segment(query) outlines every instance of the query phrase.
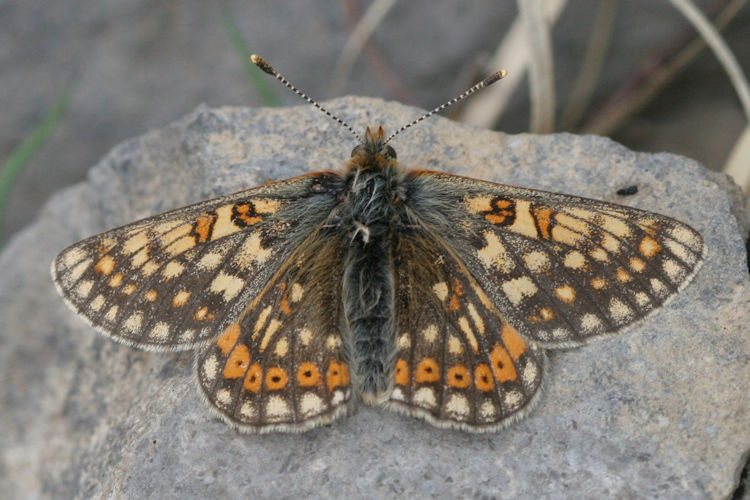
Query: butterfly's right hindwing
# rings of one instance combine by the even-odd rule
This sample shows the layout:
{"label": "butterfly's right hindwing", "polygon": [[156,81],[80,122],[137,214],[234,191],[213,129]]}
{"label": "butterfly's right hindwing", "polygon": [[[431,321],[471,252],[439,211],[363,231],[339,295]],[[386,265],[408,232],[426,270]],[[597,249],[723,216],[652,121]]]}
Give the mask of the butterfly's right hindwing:
{"label": "butterfly's right hindwing", "polygon": [[300,431],[329,422],[346,413],[353,395],[349,339],[342,321],[343,317],[342,286],[343,262],[347,249],[347,239],[333,227],[321,227],[304,240],[252,303],[216,340],[203,348],[196,358],[197,377],[201,391],[211,406],[231,425],[250,432],[287,431]]}
{"label": "butterfly's right hindwing", "polygon": [[340,175],[324,172],[274,183],[207,201],[152,217],[96,235],[73,245],[59,254],[52,264],[52,274],[58,289],[69,305],[92,325],[113,338],[127,344],[149,349],[187,349],[214,337],[236,319],[299,244],[326,218],[337,203],[341,186]]}

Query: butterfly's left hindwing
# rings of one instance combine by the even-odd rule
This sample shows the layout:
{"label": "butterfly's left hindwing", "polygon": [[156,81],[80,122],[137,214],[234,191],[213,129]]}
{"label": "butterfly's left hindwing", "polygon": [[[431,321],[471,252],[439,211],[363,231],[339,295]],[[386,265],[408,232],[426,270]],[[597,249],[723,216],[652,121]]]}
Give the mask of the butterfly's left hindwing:
{"label": "butterfly's left hindwing", "polygon": [[705,250],[702,236],[688,225],[664,216],[628,207],[577,197],[514,187],[436,172],[416,171],[408,175],[410,207],[418,220],[443,236],[447,244],[459,257],[501,314],[525,336],[547,347],[575,346],[595,337],[615,333],[662,305],[692,279],[703,261]]}
{"label": "butterfly's left hindwing", "polygon": [[291,253],[328,215],[337,202],[341,180],[339,175],[325,172],[290,179],[207,201],[156,216],[96,235],[73,245],[59,254],[52,264],[52,274],[58,289],[70,306],[95,327],[117,340],[146,349],[187,349],[214,337],[233,321],[276,272]]}
{"label": "butterfly's left hindwing", "polygon": [[427,420],[437,426],[459,428],[475,432],[491,431],[518,419],[532,408],[540,391],[545,364],[544,351],[526,340],[495,309],[489,299],[456,256],[439,239],[422,228],[413,227],[399,234],[395,253],[396,299],[394,305],[397,325],[395,367],[388,407]]}

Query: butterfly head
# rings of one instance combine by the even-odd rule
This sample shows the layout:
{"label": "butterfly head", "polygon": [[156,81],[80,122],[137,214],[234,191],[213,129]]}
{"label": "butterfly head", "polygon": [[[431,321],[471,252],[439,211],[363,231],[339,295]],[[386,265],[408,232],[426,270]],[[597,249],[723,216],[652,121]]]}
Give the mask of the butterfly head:
{"label": "butterfly head", "polygon": [[387,144],[385,138],[385,131],[381,125],[375,132],[369,126],[365,131],[365,139],[362,143],[357,145],[352,151],[352,159],[361,159],[364,163],[369,161],[371,163],[376,160],[379,155],[384,160],[396,160],[396,150]]}

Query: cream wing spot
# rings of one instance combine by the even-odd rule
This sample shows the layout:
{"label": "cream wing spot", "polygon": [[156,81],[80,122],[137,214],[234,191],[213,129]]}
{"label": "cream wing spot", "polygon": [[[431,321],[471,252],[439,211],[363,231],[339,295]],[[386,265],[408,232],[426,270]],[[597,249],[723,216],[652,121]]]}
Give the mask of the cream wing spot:
{"label": "cream wing spot", "polygon": [[557,225],[552,228],[551,233],[552,239],[558,242],[563,243],[569,246],[576,246],[584,236],[561,225]]}
{"label": "cream wing spot", "polygon": [[307,416],[316,415],[322,413],[325,407],[323,400],[317,395],[311,392],[306,392],[302,397],[300,403],[300,409],[303,415]]}
{"label": "cream wing spot", "polygon": [[108,322],[113,322],[116,320],[118,312],[119,307],[116,305],[112,305],[109,309],[105,315],[105,320],[110,321]]}
{"label": "cream wing spot", "polygon": [[93,280],[82,280],[77,286],[75,290],[75,294],[81,299],[85,299],[90,293],[94,284]]}
{"label": "cream wing spot", "polygon": [[534,363],[528,362],[522,371],[522,378],[524,382],[527,386],[533,385],[537,380],[539,373],[537,366]]}
{"label": "cream wing spot", "polygon": [[665,259],[662,264],[663,269],[664,271],[672,282],[678,282],[683,277],[684,273],[684,269],[672,259]]}
{"label": "cream wing spot", "polygon": [[458,321],[459,325],[459,328],[465,336],[469,344],[474,352],[478,352],[479,347],[478,342],[474,333],[469,323],[467,318],[465,316],[461,316]]}
{"label": "cream wing spot", "polygon": [[276,344],[274,351],[275,354],[280,357],[284,357],[288,353],[289,347],[288,341],[284,338],[281,338]]}
{"label": "cream wing spot", "polygon": [[173,220],[167,221],[154,226],[153,230],[155,233],[163,235],[165,233],[178,226],[182,224],[182,220]]}
{"label": "cream wing spot", "polygon": [[391,399],[399,401],[404,401],[406,400],[405,396],[403,392],[399,387],[395,387],[392,392],[391,395]]}
{"label": "cream wing spot", "polygon": [[631,231],[626,222],[618,218],[606,215],[600,215],[601,221],[601,227],[605,230],[619,238],[626,238],[631,236]]}
{"label": "cream wing spot", "polygon": [[568,285],[563,285],[555,288],[555,294],[562,302],[567,303],[571,303],[575,301],[576,297],[575,289]]}
{"label": "cream wing spot", "polygon": [[467,210],[472,213],[476,214],[482,212],[488,212],[492,210],[492,198],[488,196],[477,196],[475,197],[466,197],[465,200]]}
{"label": "cream wing spot", "polygon": [[581,328],[584,332],[589,333],[594,331],[598,329],[602,326],[602,322],[600,318],[594,314],[589,313],[584,315],[581,319]]}
{"label": "cream wing spot", "polygon": [[145,231],[142,231],[128,238],[123,245],[122,249],[122,253],[126,255],[132,254],[140,250],[146,246],[149,242],[149,238]]}
{"label": "cream wing spot", "polygon": [[433,291],[440,301],[443,302],[447,299],[449,291],[447,284],[444,282],[439,282],[434,284],[432,288]]}
{"label": "cream wing spot", "polygon": [[488,401],[483,402],[480,408],[480,416],[486,420],[493,420],[496,414],[496,410],[495,406],[492,401],[486,400]]}
{"label": "cream wing spot", "polygon": [[264,327],[269,317],[273,307],[269,305],[261,311],[255,324],[253,328],[253,333],[252,338],[255,339],[259,335],[261,331]]}
{"label": "cream wing spot", "polygon": [[91,310],[97,312],[101,310],[105,304],[106,300],[103,295],[99,294],[92,301],[89,306]]}
{"label": "cream wing spot", "polygon": [[65,280],[66,284],[71,285],[80,278],[93,262],[93,259],[89,258],[82,261],[76,265],[67,275]]}
{"label": "cream wing spot", "polygon": [[174,261],[169,261],[166,265],[162,271],[163,276],[168,279],[172,279],[180,276],[184,271],[184,267],[181,263]]}
{"label": "cream wing spot", "polygon": [[545,271],[549,269],[550,263],[549,259],[546,254],[540,251],[533,251],[524,255],[523,258],[527,268],[536,273],[540,272]]}
{"label": "cream wing spot", "polygon": [[210,252],[212,253],[207,253],[201,257],[197,264],[200,269],[208,271],[212,270],[218,267],[222,262],[224,257],[221,253],[215,252]]}
{"label": "cream wing spot", "polygon": [[191,296],[191,292],[184,290],[180,290],[173,298],[172,303],[174,307],[181,307],[185,305]]}
{"label": "cream wing spot", "polygon": [[331,401],[332,405],[336,406],[338,405],[345,400],[346,396],[344,392],[340,390],[336,390],[333,394]]}
{"label": "cream wing spot", "polygon": [[565,267],[572,269],[580,270],[584,268],[586,261],[584,255],[577,251],[574,250],[567,253],[564,259],[563,263]]}
{"label": "cream wing spot", "polygon": [[267,328],[261,341],[259,348],[261,352],[265,351],[273,336],[280,328],[282,325],[282,323],[276,319],[272,319],[269,323]]}
{"label": "cream wing spot", "polygon": [[95,267],[96,271],[106,276],[107,275],[111,274],[115,267],[115,262],[114,258],[110,255],[104,255],[97,263]]}
{"label": "cream wing spot", "polygon": [[142,314],[139,312],[135,312],[130,316],[126,319],[123,325],[125,329],[134,334],[139,332],[141,327],[142,319]]}
{"label": "cream wing spot", "polygon": [[227,406],[232,402],[231,393],[228,389],[221,389],[216,392],[216,402],[223,406]]}
{"label": "cream wing spot", "polygon": [[639,244],[639,250],[641,254],[648,258],[651,258],[661,251],[661,247],[658,242],[649,236],[645,236]]}
{"label": "cream wing spot", "polygon": [[453,335],[451,335],[448,340],[449,353],[455,355],[459,355],[463,353],[463,346],[459,338]]}
{"label": "cream wing spot", "polygon": [[179,255],[194,247],[196,243],[194,236],[185,236],[180,238],[164,248],[164,253],[172,257]]}
{"label": "cream wing spot", "polygon": [[279,396],[275,395],[269,397],[265,408],[267,416],[276,421],[286,419],[291,416],[291,410],[287,402]]}
{"label": "cream wing spot", "polygon": [[310,343],[313,337],[313,332],[308,328],[304,327],[299,330],[299,339],[303,346],[307,346],[311,344]]}
{"label": "cream wing spot", "polygon": [[333,351],[339,348],[342,344],[342,340],[339,336],[333,335],[329,335],[326,339],[326,346],[329,350]]}
{"label": "cream wing spot", "polygon": [[433,389],[429,387],[422,387],[415,392],[413,396],[413,401],[418,405],[427,408],[435,408],[437,405],[436,397]]}
{"label": "cream wing spot", "polygon": [[509,230],[534,239],[538,237],[536,225],[531,214],[531,203],[527,200],[519,200],[516,200],[515,219],[512,225],[508,226]]}
{"label": "cream wing spot", "polygon": [[304,288],[298,283],[293,283],[290,291],[289,298],[291,302],[296,303],[303,299],[302,298],[304,294]]}
{"label": "cream wing spot", "polygon": [[145,276],[150,276],[154,274],[159,268],[159,265],[157,264],[153,261],[147,261],[140,269],[141,273]]}
{"label": "cream wing spot", "polygon": [[617,298],[613,298],[610,302],[609,306],[609,310],[610,314],[616,321],[621,322],[628,320],[632,316],[633,312],[631,308]]}
{"label": "cream wing spot", "polygon": [[148,247],[144,247],[134,254],[131,259],[131,269],[137,269],[147,262],[149,258],[149,251]]}
{"label": "cream wing spot", "polygon": [[215,211],[217,217],[211,235],[211,240],[218,239],[235,233],[241,229],[239,226],[235,225],[231,219],[232,215],[232,207],[235,205],[225,205],[217,208]]}
{"label": "cream wing spot", "polygon": [[589,252],[589,256],[598,261],[603,262],[609,262],[609,256],[606,250],[600,247],[596,247]]}
{"label": "cream wing spot", "polygon": [[648,295],[644,292],[637,292],[635,295],[635,299],[637,304],[642,307],[646,305],[650,302],[650,299]]}
{"label": "cream wing spot", "polygon": [[158,264],[152,260],[151,260],[142,265],[141,268],[141,272],[145,276],[150,276],[159,270],[159,264]]}
{"label": "cream wing spot", "polygon": [[662,297],[668,293],[668,289],[664,283],[660,280],[656,278],[651,278],[650,283],[652,290],[658,297]]}
{"label": "cream wing spot", "polygon": [[519,407],[523,401],[523,395],[519,391],[513,390],[505,394],[504,400],[504,404],[512,411]]}
{"label": "cream wing spot", "polygon": [[463,419],[469,416],[470,412],[470,407],[468,401],[464,395],[458,394],[452,394],[449,399],[446,405],[446,410],[455,416]]}
{"label": "cream wing spot", "polygon": [[485,331],[485,325],[483,320],[473,303],[468,303],[467,307],[470,316],[476,328],[480,335],[485,336],[486,332]]}
{"label": "cream wing spot", "polygon": [[240,409],[240,414],[246,421],[252,419],[256,416],[257,412],[254,405],[249,401],[245,401]]}
{"label": "cream wing spot", "polygon": [[673,240],[667,240],[664,245],[677,257],[684,262],[691,265],[694,264],[695,260],[697,259],[695,255],[689,251],[686,247],[679,243]]}
{"label": "cream wing spot", "polygon": [[209,288],[213,293],[222,294],[225,302],[229,302],[239,294],[243,288],[245,284],[244,280],[221,271],[213,280]]}
{"label": "cream wing spot", "polygon": [[213,381],[216,377],[218,372],[219,364],[218,358],[214,353],[203,362],[202,367],[203,374],[204,378],[208,381]]}
{"label": "cream wing spot", "polygon": [[437,339],[439,332],[437,326],[433,324],[431,324],[424,328],[421,333],[424,339],[429,343],[433,343]]}
{"label": "cream wing spot", "polygon": [[518,306],[524,298],[530,297],[537,293],[537,288],[530,278],[525,276],[517,278],[505,282],[502,286],[503,291],[508,299],[509,299],[514,306]]}
{"label": "cream wing spot", "polygon": [[404,333],[398,337],[397,346],[399,350],[403,350],[408,349],[411,345],[411,341],[410,337],[408,333]]}
{"label": "cream wing spot", "polygon": [[563,328],[555,328],[551,333],[552,338],[559,339],[566,339],[570,337],[571,336],[569,331]]}
{"label": "cream wing spot", "polygon": [[65,253],[62,257],[62,261],[66,268],[70,268],[71,267],[85,258],[87,254],[83,250],[79,248],[73,248]]}
{"label": "cream wing spot", "polygon": [[181,335],[180,333],[179,340],[182,342],[188,342],[194,339],[196,331],[192,329],[186,329]]}
{"label": "cream wing spot", "polygon": [[[187,236],[191,231],[193,226],[188,223],[176,223],[180,226],[175,225],[164,231],[159,231],[157,227],[156,232],[161,234],[159,241],[162,247],[166,247],[178,239]],[[167,227],[167,223],[163,226]]]}
{"label": "cream wing spot", "polygon": [[629,262],[630,269],[636,272],[643,272],[645,269],[645,265],[644,261],[636,257],[631,257],[630,261]]}
{"label": "cream wing spot", "polygon": [[556,222],[564,227],[582,235],[590,235],[590,225],[586,222],[579,218],[573,217],[567,214],[560,212],[555,217]]}
{"label": "cream wing spot", "polygon": [[616,253],[620,251],[620,242],[610,234],[606,233],[602,236],[600,244],[607,251],[611,253]]}
{"label": "cream wing spot", "polygon": [[268,198],[256,198],[251,200],[251,201],[255,208],[256,212],[263,214],[273,214],[277,213],[280,208],[282,204],[279,200]]}
{"label": "cream wing spot", "polygon": [[487,245],[481,249],[476,251],[478,257],[481,263],[488,269],[494,268],[504,273],[510,272],[515,266],[506,249],[498,237],[492,231],[485,231],[484,235]]}
{"label": "cream wing spot", "polygon": [[262,244],[260,233],[256,231],[250,234],[240,248],[235,258],[235,262],[244,269],[250,268],[255,264],[263,264],[270,258],[272,251],[263,247]]}
{"label": "cream wing spot", "polygon": [[108,282],[108,285],[113,288],[118,288],[122,283],[124,276],[122,273],[118,273],[114,275],[113,275]]}
{"label": "cream wing spot", "polygon": [[169,337],[169,325],[165,322],[157,322],[153,328],[150,334],[150,338],[157,341],[166,341]]}
{"label": "cream wing spot", "polygon": [[699,250],[701,246],[700,242],[700,238],[691,230],[684,226],[674,226],[669,232],[670,235],[680,242],[695,250]]}

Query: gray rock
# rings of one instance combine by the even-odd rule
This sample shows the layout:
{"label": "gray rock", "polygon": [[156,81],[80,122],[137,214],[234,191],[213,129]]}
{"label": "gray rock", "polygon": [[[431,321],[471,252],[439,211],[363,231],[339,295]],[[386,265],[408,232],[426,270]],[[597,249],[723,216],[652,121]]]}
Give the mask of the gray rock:
{"label": "gray rock", "polygon": [[[505,135],[432,118],[394,140],[400,161],[409,167],[441,170],[507,183],[598,198],[660,212],[689,223],[703,234],[709,249],[706,263],[693,282],[663,309],[621,336],[552,354],[546,389],[538,408],[525,419],[496,434],[478,435],[442,430],[410,418],[367,408],[335,424],[298,435],[238,435],[210,414],[195,387],[191,353],[169,354],[138,351],[105,339],[67,309],[55,291],[47,270],[52,259],[66,245],[102,230],[192,202],[298,174],[342,166],[355,142],[349,134],[309,106],[282,109],[200,108],[175,124],[119,145],[90,171],[89,180],[53,196],[36,222],[17,236],[0,257],[0,366],[2,409],[0,413],[0,489],[9,497],[88,497],[299,496],[384,496],[581,497],[724,498],[733,492],[750,445],[750,326],[750,291],[744,246],[734,214],[745,214],[725,179],[684,158],[666,154],[638,154],[600,137],[565,135]],[[419,115],[419,110],[371,99],[345,98],[329,102],[329,108],[358,129],[383,123],[389,130]],[[637,184],[638,194],[628,197],[616,196],[617,189]]]}

